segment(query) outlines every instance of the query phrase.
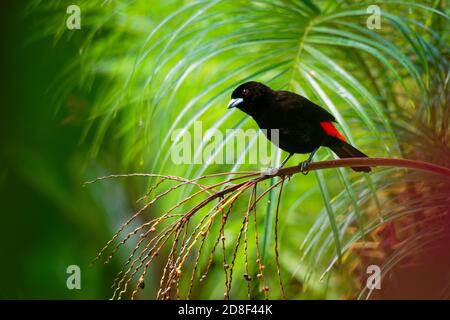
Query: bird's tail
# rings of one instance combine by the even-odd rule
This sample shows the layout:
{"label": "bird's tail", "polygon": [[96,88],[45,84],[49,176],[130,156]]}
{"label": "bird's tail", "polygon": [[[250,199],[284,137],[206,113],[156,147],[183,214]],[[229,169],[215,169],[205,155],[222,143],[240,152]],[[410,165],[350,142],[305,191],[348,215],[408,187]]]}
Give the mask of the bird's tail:
{"label": "bird's tail", "polygon": [[[341,158],[348,158],[367,157],[367,155],[366,155],[351,145],[343,141],[339,141],[339,143],[334,144],[330,147],[337,156]],[[353,170],[359,172],[369,172],[371,171],[370,167],[352,167]]]}

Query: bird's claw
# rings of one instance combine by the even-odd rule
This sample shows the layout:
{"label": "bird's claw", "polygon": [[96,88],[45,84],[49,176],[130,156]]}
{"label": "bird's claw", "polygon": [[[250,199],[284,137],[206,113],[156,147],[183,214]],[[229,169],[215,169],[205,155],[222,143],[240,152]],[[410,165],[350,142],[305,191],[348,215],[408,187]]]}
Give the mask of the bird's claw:
{"label": "bird's claw", "polygon": [[309,161],[304,161],[299,164],[300,170],[303,175],[307,175],[309,172],[308,168],[309,166]]}
{"label": "bird's claw", "polygon": [[270,167],[266,169],[261,171],[261,175],[266,176],[273,176],[277,174],[280,169],[281,168],[270,168]]}

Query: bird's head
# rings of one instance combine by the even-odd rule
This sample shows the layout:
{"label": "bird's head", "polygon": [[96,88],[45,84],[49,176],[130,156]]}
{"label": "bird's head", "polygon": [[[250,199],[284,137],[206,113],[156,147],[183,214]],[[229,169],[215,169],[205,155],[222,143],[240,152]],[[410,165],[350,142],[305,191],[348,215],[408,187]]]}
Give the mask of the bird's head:
{"label": "bird's head", "polygon": [[239,85],[232,93],[231,99],[228,105],[228,109],[235,108],[235,107],[241,110],[250,115],[254,115],[257,111],[259,109],[263,108],[267,99],[268,95],[272,90],[267,86],[261,83],[252,81]]}

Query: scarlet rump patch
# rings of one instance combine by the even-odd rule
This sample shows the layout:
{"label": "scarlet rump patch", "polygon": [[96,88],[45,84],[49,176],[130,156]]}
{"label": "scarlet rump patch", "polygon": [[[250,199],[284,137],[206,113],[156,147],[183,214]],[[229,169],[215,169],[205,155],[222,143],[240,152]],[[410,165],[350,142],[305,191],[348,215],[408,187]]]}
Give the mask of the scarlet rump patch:
{"label": "scarlet rump patch", "polygon": [[346,141],[346,138],[335,128],[334,123],[322,121],[324,122],[320,122],[320,124],[326,133],[327,135],[335,137],[343,141]]}

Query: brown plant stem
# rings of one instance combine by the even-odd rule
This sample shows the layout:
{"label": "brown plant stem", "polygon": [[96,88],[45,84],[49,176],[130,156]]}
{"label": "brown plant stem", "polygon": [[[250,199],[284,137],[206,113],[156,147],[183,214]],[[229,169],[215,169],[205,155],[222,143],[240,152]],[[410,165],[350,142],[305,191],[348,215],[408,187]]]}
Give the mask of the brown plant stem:
{"label": "brown plant stem", "polygon": [[[450,178],[450,168],[448,168],[431,163],[417,160],[386,158],[349,158],[345,159],[339,159],[315,162],[310,164],[308,167],[308,171],[345,167],[382,167],[380,166],[389,167],[393,167],[413,169],[432,173],[445,176]],[[302,171],[299,166],[293,166],[280,169],[273,174],[263,175],[252,179],[259,182],[278,176],[281,177],[293,175]],[[222,196],[239,188],[249,181],[245,181],[243,182],[226,188],[212,195],[211,197],[217,197]]]}
{"label": "brown plant stem", "polygon": [[[278,231],[279,207],[285,179],[302,171],[298,165],[268,172],[247,172],[219,173],[203,176],[190,180],[179,177],[150,174],[113,175],[99,178],[89,183],[110,178],[137,176],[146,177],[159,177],[160,181],[145,196],[149,196],[153,192],[165,181],[171,180],[178,183],[166,190],[156,195],[128,220],[121,227],[100,251],[95,260],[99,258],[131,223],[149,207],[166,195],[184,185],[190,184],[196,186],[200,189],[174,205],[167,210],[158,218],[153,219],[134,229],[126,235],[122,235],[123,239],[113,248],[111,254],[107,257],[106,262],[110,261],[119,248],[132,237],[142,230],[139,240],[125,264],[114,281],[114,291],[113,298],[121,299],[122,295],[128,291],[128,286],[137,273],[141,272],[139,281],[131,295],[132,300],[144,284],[144,278],[151,263],[173,236],[173,242],[161,280],[157,298],[168,299],[174,297],[179,298],[179,283],[183,267],[195,245],[200,241],[200,247],[197,253],[192,272],[188,295],[190,297],[205,240],[211,230],[212,225],[216,218],[221,216],[221,225],[219,234],[211,251],[206,270],[200,280],[204,279],[208,273],[212,263],[214,252],[221,239],[225,281],[225,298],[229,300],[234,266],[242,235],[244,235],[245,272],[244,277],[247,281],[247,293],[250,298],[250,279],[248,265],[247,236],[250,213],[253,209],[255,241],[257,260],[258,278],[261,282],[265,298],[269,297],[269,288],[266,284],[264,277],[264,267],[261,262],[258,239],[256,205],[269,191],[281,185],[277,202],[275,228],[275,250],[277,273],[281,292],[284,297],[284,289],[280,271],[278,245]],[[352,158],[316,162],[309,165],[308,171],[345,167],[376,167],[383,166],[388,167],[412,169],[435,174],[445,178],[450,178],[450,168],[427,162],[403,159],[377,158]],[[246,214],[242,223],[231,261],[228,266],[225,251],[225,224],[234,202],[250,188],[252,192]],[[200,220],[191,233],[189,230],[189,223],[191,218],[208,205],[218,201]],[[279,176],[279,180],[257,196],[256,187],[259,183]],[[199,181],[231,174],[236,176],[210,185],[197,183]],[[180,211],[180,207],[194,198],[204,196],[202,200],[197,201],[190,209],[183,213],[172,213],[176,210]],[[171,222],[150,239],[147,239],[163,221],[167,221],[174,217],[179,217],[178,221]],[[177,289],[175,293],[171,293],[173,289]]]}

